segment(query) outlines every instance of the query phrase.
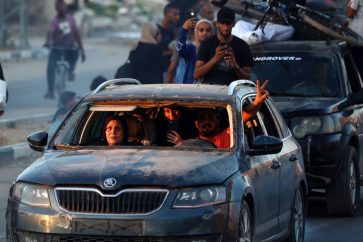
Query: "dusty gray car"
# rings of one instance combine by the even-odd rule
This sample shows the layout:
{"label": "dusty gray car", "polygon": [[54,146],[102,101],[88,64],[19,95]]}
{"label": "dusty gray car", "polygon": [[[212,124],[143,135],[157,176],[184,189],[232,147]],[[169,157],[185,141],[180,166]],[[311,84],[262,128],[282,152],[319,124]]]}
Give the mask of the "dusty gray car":
{"label": "dusty gray car", "polygon": [[[49,142],[46,132],[38,132],[28,136],[28,142],[33,149],[44,152],[42,156],[18,176],[10,190],[6,215],[7,241],[197,241],[201,242],[224,241],[281,241],[302,242],[304,238],[307,190],[301,148],[293,137],[271,99],[266,100],[256,115],[243,124],[241,119],[242,111],[253,99],[256,94],[256,88],[252,82],[243,80],[233,82],[230,86],[169,84],[165,85],[126,85],[120,80],[111,80],[83,98],[69,115]],[[203,110],[212,110],[218,116],[218,130],[227,135],[228,146],[220,148],[209,142],[199,138],[198,134],[191,138],[185,138],[175,146],[158,141],[166,126],[164,112],[165,108],[181,109],[186,120],[180,126],[193,128]],[[109,147],[104,141],[105,121],[109,115],[115,115],[125,120],[128,135],[124,145]],[[126,80],[131,84],[136,82]]]}

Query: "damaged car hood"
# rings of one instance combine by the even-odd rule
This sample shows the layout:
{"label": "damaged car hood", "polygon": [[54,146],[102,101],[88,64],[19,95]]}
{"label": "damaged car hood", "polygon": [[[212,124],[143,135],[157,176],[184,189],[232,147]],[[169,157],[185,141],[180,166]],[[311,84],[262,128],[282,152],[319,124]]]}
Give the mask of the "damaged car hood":
{"label": "damaged car hood", "polygon": [[187,186],[209,184],[220,184],[239,169],[237,159],[233,158],[233,153],[225,151],[186,151],[174,150],[126,149],[114,149],[108,150],[51,151],[52,154],[46,154],[41,158],[30,166],[18,177],[18,181],[23,181],[53,186],[66,185],[90,185],[95,184],[104,189],[108,189],[104,185],[104,181],[109,178],[115,178],[118,184],[112,189],[118,189],[129,186],[136,186],[151,185],[169,187]]}

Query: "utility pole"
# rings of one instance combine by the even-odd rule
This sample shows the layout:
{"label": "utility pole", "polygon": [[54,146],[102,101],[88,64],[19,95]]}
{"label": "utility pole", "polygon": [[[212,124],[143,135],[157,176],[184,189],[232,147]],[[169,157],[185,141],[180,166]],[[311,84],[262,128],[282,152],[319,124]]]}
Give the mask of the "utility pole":
{"label": "utility pole", "polygon": [[27,0],[19,0],[19,15],[20,33],[19,40],[21,50],[29,47],[28,36],[28,25],[29,21],[28,14],[28,6]]}

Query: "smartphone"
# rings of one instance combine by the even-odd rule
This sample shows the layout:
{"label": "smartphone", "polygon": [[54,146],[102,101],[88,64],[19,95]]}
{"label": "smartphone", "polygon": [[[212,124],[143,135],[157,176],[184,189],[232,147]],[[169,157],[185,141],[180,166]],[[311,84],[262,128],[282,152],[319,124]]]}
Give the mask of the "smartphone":
{"label": "smartphone", "polygon": [[191,18],[195,18],[196,17],[195,12],[191,11],[189,14],[190,19]]}

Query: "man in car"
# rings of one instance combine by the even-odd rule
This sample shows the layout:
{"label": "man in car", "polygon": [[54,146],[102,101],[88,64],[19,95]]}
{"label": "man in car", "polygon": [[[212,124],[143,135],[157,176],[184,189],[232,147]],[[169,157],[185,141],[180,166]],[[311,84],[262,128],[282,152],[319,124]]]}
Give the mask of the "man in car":
{"label": "man in car", "polygon": [[[213,144],[216,148],[226,149],[230,148],[230,131],[229,127],[223,130],[220,130],[219,120],[217,116],[216,110],[211,108],[203,109],[198,111],[196,120],[195,121],[195,125],[198,131],[198,139],[204,140],[209,142]],[[269,94],[265,87],[269,81],[265,81],[261,86],[259,80],[256,83],[256,96],[253,102],[248,105],[246,109],[242,113],[242,119],[244,123],[246,122],[257,113],[260,107],[265,100],[269,95]],[[174,132],[175,133],[169,133],[168,137],[168,141],[177,144],[183,140],[178,133]]]}

